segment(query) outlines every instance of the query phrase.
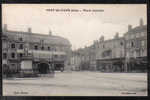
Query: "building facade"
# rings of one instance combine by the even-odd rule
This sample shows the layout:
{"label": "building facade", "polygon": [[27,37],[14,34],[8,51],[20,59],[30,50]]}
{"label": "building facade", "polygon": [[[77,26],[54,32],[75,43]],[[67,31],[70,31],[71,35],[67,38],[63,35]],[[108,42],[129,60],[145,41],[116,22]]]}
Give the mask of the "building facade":
{"label": "building facade", "polygon": [[71,46],[70,42],[66,39],[62,37],[52,35],[52,34],[51,30],[48,35],[45,35],[34,33],[33,34],[31,28],[28,29],[28,32],[26,32],[12,31],[7,29],[7,25],[5,25],[3,29],[2,40],[2,54],[3,60],[2,58],[3,71],[7,70],[12,71],[12,73],[28,72],[46,74],[44,73],[48,73],[52,70],[62,70],[62,72],[67,65],[69,61],[69,54],[71,51]]}
{"label": "building facade", "polygon": [[75,70],[89,70],[93,71],[96,70],[96,57],[95,59],[96,54],[94,53],[96,53],[93,45],[91,45],[91,46],[83,48],[81,48],[77,50],[72,52],[71,61],[72,68]]}
{"label": "building facade", "polygon": [[[116,35],[113,39],[109,40],[104,40],[104,37],[103,36],[101,37],[99,42],[96,44],[95,45],[96,51],[97,53],[96,57],[97,65],[97,70],[104,71],[112,72],[120,70],[123,70],[123,64],[122,66],[123,62],[122,61],[124,60],[125,52],[124,53],[125,43],[124,38],[120,37],[119,36],[118,34],[120,33],[116,33]],[[120,65],[116,66],[118,65],[114,65],[118,63]]]}
{"label": "building facade", "polygon": [[81,54],[76,52],[72,52],[72,55],[70,59],[70,63],[73,71],[80,71],[81,69],[81,65],[84,60],[84,56]]}
{"label": "building facade", "polygon": [[[107,40],[105,40],[104,36],[102,36],[98,39],[100,40],[95,40],[92,45],[89,46],[82,49],[82,54],[84,54],[85,58],[89,60],[88,62],[90,62],[89,66],[90,68],[88,69],[92,69],[95,68],[94,66],[96,66],[96,71],[97,70],[104,72],[119,72],[142,71],[146,71],[147,69],[147,25],[145,25],[144,26],[142,18],[141,20],[140,18],[139,25],[133,28],[132,29],[132,25],[128,25],[128,30],[123,36],[119,36],[119,33],[115,33],[117,34],[111,39]],[[79,52],[78,53],[81,51],[80,49],[75,52]],[[92,64],[93,62],[93,65]]]}
{"label": "building facade", "polygon": [[144,20],[140,19],[139,26],[138,26],[134,28],[132,28],[132,25],[129,25],[128,27],[128,31],[124,36],[126,43],[125,50],[126,50],[125,54],[126,52],[125,57],[126,59],[125,60],[127,65],[126,66],[126,70],[128,71],[137,69],[144,70],[148,67],[146,66],[147,64],[147,25],[145,25],[144,26],[143,21]]}
{"label": "building facade", "polygon": [[140,19],[139,25],[133,28],[132,29],[132,25],[128,25],[128,31],[121,37],[119,37],[119,33],[116,33],[116,34],[113,39],[108,40],[104,40],[104,39],[103,35],[98,42],[94,44],[96,48],[97,58],[96,56],[97,66],[97,70],[108,72],[112,72],[117,71],[121,72],[140,71],[146,71],[147,69],[147,31],[147,25],[144,25],[142,19]]}

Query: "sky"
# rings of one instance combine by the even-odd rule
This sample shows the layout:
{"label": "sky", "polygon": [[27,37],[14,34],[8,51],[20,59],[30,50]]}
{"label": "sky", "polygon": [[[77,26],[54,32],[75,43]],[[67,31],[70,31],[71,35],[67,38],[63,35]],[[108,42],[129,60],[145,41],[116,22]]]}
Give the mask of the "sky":
{"label": "sky", "polygon": [[41,4],[3,4],[2,7],[2,25],[7,24],[8,30],[23,31],[27,31],[29,27],[31,27],[33,33],[45,34],[49,34],[50,29],[51,30],[53,35],[61,36],[68,39],[72,45],[72,49],[74,50],[88,46],[92,44],[94,40],[99,40],[99,39],[102,34],[105,38],[105,40],[113,38],[117,31],[118,33],[119,31],[119,36],[123,36],[124,33],[127,32],[128,28],[128,24],[130,24],[134,27],[138,26],[140,18],[144,19],[144,24],[147,24],[147,11],[146,4],[92,4]]}

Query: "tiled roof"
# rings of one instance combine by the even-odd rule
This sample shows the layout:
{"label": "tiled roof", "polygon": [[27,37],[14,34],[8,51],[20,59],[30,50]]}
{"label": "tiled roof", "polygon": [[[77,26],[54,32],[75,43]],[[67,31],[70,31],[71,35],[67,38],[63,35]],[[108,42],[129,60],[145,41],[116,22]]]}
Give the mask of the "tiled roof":
{"label": "tiled roof", "polygon": [[58,36],[50,35],[41,34],[35,33],[24,32],[12,31],[7,31],[3,33],[5,34],[9,37],[8,38],[15,40],[18,40],[19,37],[22,37],[24,41],[35,42],[40,42],[42,39],[44,43],[49,44],[64,45],[66,45],[71,46],[71,45],[68,39]]}

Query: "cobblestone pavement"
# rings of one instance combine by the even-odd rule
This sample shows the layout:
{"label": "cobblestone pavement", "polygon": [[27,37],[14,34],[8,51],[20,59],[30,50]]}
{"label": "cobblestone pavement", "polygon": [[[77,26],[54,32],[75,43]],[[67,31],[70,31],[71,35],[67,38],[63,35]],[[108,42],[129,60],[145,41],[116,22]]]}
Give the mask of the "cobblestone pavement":
{"label": "cobblestone pavement", "polygon": [[44,76],[36,78],[24,78],[4,79],[3,82],[3,95],[6,96],[13,96],[11,95],[20,96],[20,95],[27,96],[147,96],[147,74],[145,73],[110,73],[90,72],[86,71],[84,72],[57,72],[55,73],[55,77]]}

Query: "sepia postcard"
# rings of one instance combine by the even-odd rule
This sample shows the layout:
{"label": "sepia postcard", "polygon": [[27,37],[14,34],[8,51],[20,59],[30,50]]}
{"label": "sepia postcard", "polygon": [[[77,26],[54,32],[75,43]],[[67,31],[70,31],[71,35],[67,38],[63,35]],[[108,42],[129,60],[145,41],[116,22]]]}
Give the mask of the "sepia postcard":
{"label": "sepia postcard", "polygon": [[3,91],[3,96],[147,96],[148,89],[147,82],[147,62],[148,64],[147,55],[147,9],[146,4],[74,4],[2,4],[2,67],[3,73],[2,77]]}

